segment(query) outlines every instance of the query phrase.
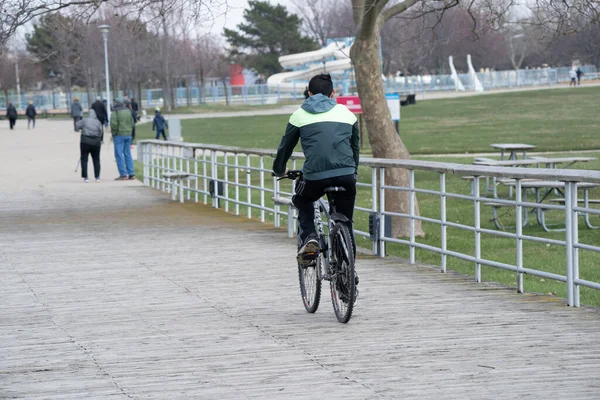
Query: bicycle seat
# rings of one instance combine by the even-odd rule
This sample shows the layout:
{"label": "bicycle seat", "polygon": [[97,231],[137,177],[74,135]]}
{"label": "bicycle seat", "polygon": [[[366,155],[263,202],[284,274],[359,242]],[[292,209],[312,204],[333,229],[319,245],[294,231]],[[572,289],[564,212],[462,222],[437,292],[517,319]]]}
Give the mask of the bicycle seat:
{"label": "bicycle seat", "polygon": [[324,193],[342,192],[347,190],[343,187],[339,187],[333,186],[332,187],[328,187],[324,189]]}

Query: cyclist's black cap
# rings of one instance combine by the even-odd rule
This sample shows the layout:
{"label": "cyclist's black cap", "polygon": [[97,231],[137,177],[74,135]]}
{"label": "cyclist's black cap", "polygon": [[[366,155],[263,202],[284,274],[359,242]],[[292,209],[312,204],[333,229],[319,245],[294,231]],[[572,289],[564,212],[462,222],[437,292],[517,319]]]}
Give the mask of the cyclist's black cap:
{"label": "cyclist's black cap", "polygon": [[333,91],[333,85],[332,80],[330,74],[320,74],[313,77],[310,81],[308,86],[308,90],[314,95],[319,93],[324,95],[330,97]]}

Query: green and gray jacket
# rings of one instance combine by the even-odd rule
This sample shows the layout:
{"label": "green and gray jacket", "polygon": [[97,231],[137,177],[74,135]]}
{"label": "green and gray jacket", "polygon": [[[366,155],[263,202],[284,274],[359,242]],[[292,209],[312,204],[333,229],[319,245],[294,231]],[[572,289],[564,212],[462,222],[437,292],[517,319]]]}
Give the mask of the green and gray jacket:
{"label": "green and gray jacket", "polygon": [[112,112],[110,123],[111,128],[112,136],[132,136],[132,131],[134,124],[133,116],[130,109],[126,108],[122,103],[117,103],[115,107]]}
{"label": "green and gray jacket", "polygon": [[299,140],[306,159],[303,167],[304,179],[309,180],[319,180],[333,177],[356,174],[359,162],[359,130],[356,116],[344,106],[321,94],[317,94],[307,98],[300,108],[291,115],[284,135],[279,146],[273,165],[274,175],[281,176],[285,174],[286,164]]}

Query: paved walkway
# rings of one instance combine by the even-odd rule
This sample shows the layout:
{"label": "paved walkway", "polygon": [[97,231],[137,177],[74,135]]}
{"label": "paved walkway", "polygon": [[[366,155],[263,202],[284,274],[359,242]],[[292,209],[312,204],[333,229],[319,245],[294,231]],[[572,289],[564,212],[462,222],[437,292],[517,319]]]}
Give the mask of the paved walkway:
{"label": "paved walkway", "polygon": [[194,204],[170,202],[168,195],[142,186],[139,182],[113,182],[117,174],[107,145],[103,150],[103,182],[83,184],[74,172],[78,151],[78,136],[70,131],[70,122],[41,121],[36,131],[27,131],[20,121],[15,132],[9,132],[2,120],[0,132],[0,399],[104,399],[111,398],[158,399],[317,398],[338,399],[475,399],[552,398],[597,399],[600,392],[600,315],[596,310],[567,308],[562,300],[534,295],[516,295],[512,290],[475,283],[455,274],[441,274],[430,268],[402,265],[391,259],[360,258],[361,294],[353,320],[347,325],[337,324],[325,292],[322,307],[315,315],[305,314],[300,300],[294,263],[294,244],[283,231]]}

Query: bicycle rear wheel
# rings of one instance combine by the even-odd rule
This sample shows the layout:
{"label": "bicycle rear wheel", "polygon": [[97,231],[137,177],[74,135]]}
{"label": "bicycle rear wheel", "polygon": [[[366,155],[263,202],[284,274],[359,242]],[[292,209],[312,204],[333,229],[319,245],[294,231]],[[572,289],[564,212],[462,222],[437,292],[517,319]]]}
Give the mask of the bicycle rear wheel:
{"label": "bicycle rear wheel", "polygon": [[352,237],[346,224],[342,223],[336,223],[331,233],[332,237],[332,272],[330,284],[332,302],[335,315],[339,322],[346,323],[350,320],[353,311],[354,303],[356,298],[355,265],[353,250]]}
{"label": "bicycle rear wheel", "polygon": [[299,283],[303,303],[307,312],[312,313],[316,312],[320,304],[321,290],[321,280],[319,276],[319,272],[323,261],[321,252],[317,258],[313,265],[306,266],[298,265]]}

